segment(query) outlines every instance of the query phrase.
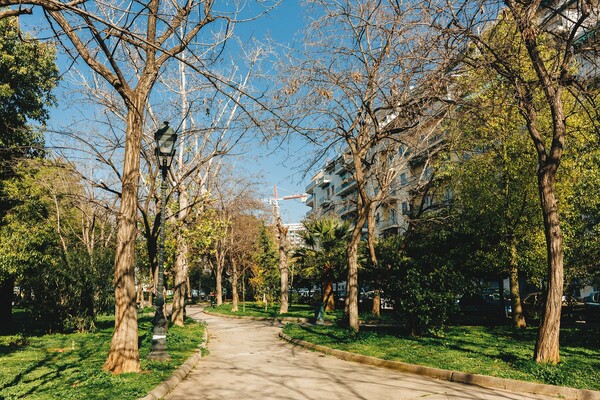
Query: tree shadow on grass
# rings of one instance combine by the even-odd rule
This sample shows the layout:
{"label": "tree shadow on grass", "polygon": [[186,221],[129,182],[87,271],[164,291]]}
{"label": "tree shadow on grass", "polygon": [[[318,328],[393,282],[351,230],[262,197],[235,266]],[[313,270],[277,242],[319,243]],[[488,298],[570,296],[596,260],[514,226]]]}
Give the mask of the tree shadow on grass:
{"label": "tree shadow on grass", "polygon": [[[27,397],[36,393],[41,390],[44,391],[51,389],[42,389],[54,381],[64,381],[64,375],[70,370],[74,371],[74,376],[79,375],[81,370],[81,365],[98,354],[99,349],[97,341],[80,341],[76,348],[70,337],[64,337],[54,345],[58,347],[45,349],[43,357],[29,364],[14,375],[13,379],[4,383],[0,388],[0,391],[19,385],[23,386],[23,391],[18,393],[18,397]],[[35,380],[30,378],[35,375]]]}

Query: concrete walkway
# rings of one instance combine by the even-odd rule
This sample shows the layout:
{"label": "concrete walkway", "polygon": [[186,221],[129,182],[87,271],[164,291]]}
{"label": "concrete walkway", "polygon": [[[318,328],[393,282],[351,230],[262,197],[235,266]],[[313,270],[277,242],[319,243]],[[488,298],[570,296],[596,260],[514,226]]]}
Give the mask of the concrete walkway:
{"label": "concrete walkway", "polygon": [[282,326],[275,322],[246,320],[205,315],[199,308],[189,307],[188,316],[205,321],[208,325],[210,355],[202,359],[190,373],[166,398],[170,400],[215,399],[246,400],[301,399],[334,400],[370,399],[383,400],[389,399],[464,400],[497,400],[556,399],[551,397],[485,389],[473,386],[437,380],[341,360],[294,346],[277,338]]}

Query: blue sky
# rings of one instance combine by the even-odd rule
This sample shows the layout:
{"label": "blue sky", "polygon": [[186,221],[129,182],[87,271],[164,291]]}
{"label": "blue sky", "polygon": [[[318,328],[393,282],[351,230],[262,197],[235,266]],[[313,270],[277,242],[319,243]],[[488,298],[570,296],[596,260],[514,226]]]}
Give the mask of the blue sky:
{"label": "blue sky", "polygon": [[[303,193],[310,179],[310,174],[305,179],[301,164],[303,160],[302,154],[305,150],[299,141],[293,140],[280,147],[272,146],[268,148],[256,146],[247,156],[236,162],[241,174],[245,174],[262,177],[263,184],[260,190],[266,197],[272,197],[273,185],[278,187],[279,197]],[[270,13],[259,20],[243,25],[237,32],[244,36],[252,36],[260,40],[269,37],[279,43],[291,46],[306,22],[306,18],[304,14],[299,0],[283,0],[281,5]],[[77,108],[69,108],[65,97],[71,97],[72,93],[65,89],[57,94],[59,99],[59,107],[53,110],[48,125],[50,129],[59,127],[71,121],[85,119],[85,115],[82,115],[81,107]],[[279,201],[282,218],[285,223],[291,223],[300,222],[309,209],[298,200]],[[69,62],[62,54],[58,61],[61,69],[65,69]],[[83,112],[92,112],[88,110]]]}
{"label": "blue sky", "polygon": [[[293,140],[279,148],[260,148],[255,150],[252,155],[254,160],[248,160],[247,167],[263,176],[266,187],[266,195],[273,194],[273,186],[277,186],[280,197],[296,194],[304,193],[305,189],[309,182],[310,175],[303,179],[302,160],[302,154],[306,151],[303,147],[303,143],[299,140]],[[301,5],[301,0],[283,0],[281,5],[271,13],[259,21],[250,26],[245,27],[249,32],[258,37],[270,36],[276,42],[287,45],[293,45],[295,39],[299,38],[299,34],[307,20]],[[309,209],[298,200],[279,201],[280,210],[283,222],[288,223],[300,222]]]}

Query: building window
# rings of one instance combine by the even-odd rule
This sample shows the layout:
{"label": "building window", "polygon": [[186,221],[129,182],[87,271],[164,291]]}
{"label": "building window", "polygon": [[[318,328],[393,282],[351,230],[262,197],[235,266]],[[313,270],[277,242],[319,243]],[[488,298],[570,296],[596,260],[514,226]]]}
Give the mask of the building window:
{"label": "building window", "polygon": [[376,216],[375,220],[376,224],[379,224],[380,222],[380,213],[377,213]]}
{"label": "building window", "polygon": [[409,204],[407,202],[403,202],[401,205],[402,213],[403,215],[407,215],[409,212]]}
{"label": "building window", "polygon": [[400,184],[403,186],[407,185],[407,178],[406,173],[401,173],[400,176]]}
{"label": "building window", "polygon": [[428,195],[423,198],[423,206],[427,208],[432,206],[432,196]]}
{"label": "building window", "polygon": [[406,146],[402,145],[401,147],[400,145],[398,152],[401,157],[405,156],[407,152],[407,150]]}
{"label": "building window", "polygon": [[397,214],[395,209],[391,209],[390,212],[390,219],[392,224],[396,224],[397,222]]}

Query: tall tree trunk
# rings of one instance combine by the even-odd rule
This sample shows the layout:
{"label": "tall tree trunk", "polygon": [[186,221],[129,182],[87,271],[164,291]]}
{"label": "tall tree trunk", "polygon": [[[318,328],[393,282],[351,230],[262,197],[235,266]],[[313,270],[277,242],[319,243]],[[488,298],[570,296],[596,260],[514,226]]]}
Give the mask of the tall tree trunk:
{"label": "tall tree trunk", "polygon": [[6,328],[12,320],[12,305],[14,294],[14,290],[15,278],[13,275],[9,275],[0,281],[0,321],[2,321],[3,328]]}
{"label": "tall tree trunk", "polygon": [[222,274],[224,266],[224,259],[218,255],[217,260],[215,271],[216,289],[216,306],[223,304],[223,297],[222,278]]}
{"label": "tall tree trunk", "polygon": [[135,242],[137,235],[137,195],[139,179],[140,153],[143,124],[143,114],[145,98],[140,96],[130,105],[127,117],[125,152],[122,180],[122,193],[118,221],[118,227],[114,269],[115,301],[115,329],[113,334],[107,359],[104,365],[104,370],[114,373],[135,372],[140,372],[140,363],[138,343],[138,331],[135,282]]}
{"label": "tall tree trunk", "polygon": [[560,323],[562,303],[564,273],[563,268],[563,239],[559,221],[558,209],[554,187],[557,163],[554,168],[542,168],[538,176],[538,182],[543,213],[548,257],[548,287],[544,312],[540,323],[534,357],[537,362],[556,364],[560,361],[559,348]]}
{"label": "tall tree trunk", "polygon": [[245,268],[243,273],[242,280],[242,296],[243,310],[245,313],[246,309],[246,300],[245,283],[246,277]]}
{"label": "tall tree trunk", "polygon": [[335,308],[335,302],[333,294],[333,283],[331,278],[326,278],[325,282],[323,282],[322,287],[322,292],[323,294],[322,299],[325,311],[333,311]]}
{"label": "tall tree trunk", "polygon": [[517,249],[513,238],[510,245],[510,286],[513,327],[518,328],[526,328],[526,321],[523,312],[520,294],[517,253]]}
{"label": "tall tree trunk", "polygon": [[[564,55],[559,68],[549,67],[541,52],[539,37],[541,31],[532,17],[538,10],[540,2],[522,3],[511,0],[504,0],[514,17],[536,74],[552,117],[552,133],[551,142],[537,128],[536,123],[538,116],[537,110],[533,103],[534,97],[529,85],[520,87],[520,109],[527,122],[527,127],[538,155],[538,186],[544,222],[544,229],[547,247],[548,275],[548,287],[544,312],[541,321],[535,348],[534,357],[537,362],[555,364],[560,361],[559,346],[560,323],[563,289],[563,240],[555,192],[555,178],[563,152],[566,132],[564,106],[562,96],[563,89],[569,84],[571,62],[574,52],[572,48],[558,49]],[[587,18],[589,11],[581,8],[583,18]],[[550,143],[548,152],[546,146]]]}
{"label": "tall tree trunk", "polygon": [[[280,308],[279,313],[283,314],[288,312],[288,284],[289,276],[287,253],[287,228],[284,227],[279,212],[277,204],[276,203],[274,208],[278,235],[279,253],[280,288]],[[275,196],[277,196],[277,192],[275,190]],[[275,197],[275,201],[277,201],[277,197]]]}
{"label": "tall tree trunk", "polygon": [[347,324],[349,329],[358,332],[359,328],[358,288],[358,249],[362,234],[362,229],[366,221],[366,216],[363,204],[359,195],[358,199],[356,224],[352,232],[348,246],[347,255],[347,260],[348,264],[346,293],[347,309]]}
{"label": "tall tree trunk", "polygon": [[237,262],[232,258],[231,262],[232,264],[232,307],[231,311],[233,312],[237,312],[238,310],[239,297],[238,292],[238,286],[239,274],[237,266]]}
{"label": "tall tree trunk", "polygon": [[373,296],[373,300],[371,312],[372,316],[379,318],[381,315],[380,311],[381,309],[380,286],[380,275],[378,261],[377,256],[375,250],[375,237],[374,228],[375,222],[373,213],[369,211],[368,223],[368,243],[369,253],[373,269],[375,274]]}
{"label": "tall tree trunk", "polygon": [[142,309],[143,311],[145,304],[144,299],[143,286],[141,282],[138,282],[137,289],[136,301],[139,305],[140,309]]}
{"label": "tall tree trunk", "polygon": [[177,226],[176,242],[177,249],[174,270],[175,268],[174,296],[171,316],[171,320],[175,325],[184,326],[185,310],[185,305],[187,292],[188,272],[188,248],[187,239],[185,233],[185,222],[187,219],[189,207],[189,200],[187,191],[184,187],[179,193],[178,199],[179,203],[178,207],[179,211],[177,217],[178,221]]}

